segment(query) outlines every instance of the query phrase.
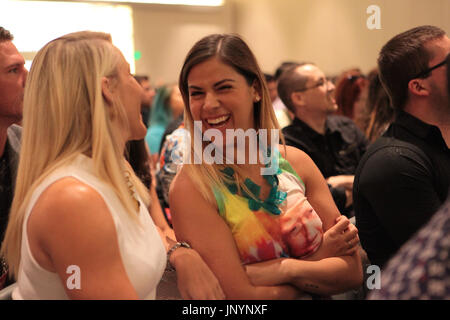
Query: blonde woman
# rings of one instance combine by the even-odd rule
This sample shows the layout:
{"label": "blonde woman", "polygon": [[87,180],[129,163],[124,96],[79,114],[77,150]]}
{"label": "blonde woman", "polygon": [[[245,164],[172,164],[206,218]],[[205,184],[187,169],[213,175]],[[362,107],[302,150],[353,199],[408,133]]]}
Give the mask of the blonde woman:
{"label": "blonde woman", "polygon": [[[219,280],[227,299],[292,299],[302,297],[303,292],[330,295],[360,286],[362,282],[362,269],[358,249],[359,241],[356,228],[344,217],[340,216],[324,179],[317,167],[305,153],[292,147],[286,147],[277,152],[271,138],[267,138],[268,144],[258,144],[257,154],[272,150],[268,155],[273,163],[280,163],[275,173],[261,174],[265,164],[250,162],[252,154],[246,153],[245,161],[236,162],[236,154],[243,149],[230,141],[224,141],[228,130],[246,132],[257,130],[259,136],[266,134],[273,137],[277,131],[278,127],[264,79],[254,56],[243,40],[234,35],[210,35],[196,43],[187,56],[180,75],[179,85],[185,104],[185,124],[191,135],[190,154],[172,184],[169,197],[175,233],[178,239],[187,242],[198,251]],[[220,150],[211,145],[224,147],[223,154],[228,154],[229,148],[235,149],[235,158],[220,159]],[[211,154],[216,160],[224,160],[209,164],[203,156],[213,150]]]}
{"label": "blonde woman", "polygon": [[[17,279],[18,285],[11,296],[16,299],[154,299],[156,287],[166,266],[166,249],[146,208],[149,202],[149,193],[123,157],[126,141],[144,138],[146,129],[140,117],[141,88],[130,73],[129,66],[120,51],[112,45],[110,35],[96,32],[79,32],[66,35],[50,42],[39,51],[34,59],[25,90],[22,145],[15,193],[2,251],[8,263],[11,275]],[[185,297],[222,298],[220,287],[214,283],[215,278],[193,249],[179,248],[169,258],[179,272],[182,293]],[[202,272],[200,278],[196,270]]]}

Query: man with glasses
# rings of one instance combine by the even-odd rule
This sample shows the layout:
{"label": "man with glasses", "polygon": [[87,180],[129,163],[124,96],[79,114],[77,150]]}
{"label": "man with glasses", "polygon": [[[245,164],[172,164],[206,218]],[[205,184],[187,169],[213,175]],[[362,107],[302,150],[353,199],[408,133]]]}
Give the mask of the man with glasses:
{"label": "man with glasses", "polygon": [[286,143],[302,150],[309,155],[327,180],[333,197],[338,208],[342,213],[350,217],[352,216],[352,192],[354,173],[359,161],[366,150],[367,142],[363,134],[349,118],[333,115],[338,107],[332,95],[335,87],[318,67],[311,63],[304,63],[292,67],[284,72],[279,79],[278,86],[279,97],[287,107],[295,116],[293,123],[283,129]]}
{"label": "man with glasses", "polygon": [[[378,60],[381,81],[396,112],[396,118],[385,134],[372,145],[362,159],[355,175],[354,192],[354,201],[356,221],[362,246],[367,253],[371,263],[383,267],[392,255],[416,232],[422,227],[446,200],[450,184],[450,108],[446,74],[448,67],[446,58],[450,50],[450,40],[442,29],[431,26],[420,26],[395,36],[382,48]],[[432,253],[424,251],[423,258]]]}

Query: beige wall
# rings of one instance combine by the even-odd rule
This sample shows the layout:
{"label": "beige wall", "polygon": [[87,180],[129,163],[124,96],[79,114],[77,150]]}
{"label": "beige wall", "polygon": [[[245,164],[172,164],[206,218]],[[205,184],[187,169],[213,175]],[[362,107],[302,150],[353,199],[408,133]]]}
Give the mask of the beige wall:
{"label": "beige wall", "polygon": [[[284,60],[314,61],[328,74],[333,75],[351,67],[360,67],[365,73],[375,66],[378,53],[384,43],[397,33],[422,24],[432,24],[440,27],[450,34],[450,0],[267,0],[227,0],[225,7],[212,9],[185,9],[178,7],[146,5],[133,6],[135,23],[135,49],[141,51],[143,56],[136,64],[137,72],[150,74],[156,82],[176,81],[183,60],[190,47],[204,35],[215,32],[238,32],[250,44],[264,72],[272,72]],[[367,7],[374,4],[381,8],[381,30],[369,30],[365,24],[369,16],[366,12]]]}
{"label": "beige wall", "polygon": [[[316,62],[327,74],[336,74],[347,68],[354,67],[359,67],[366,72],[376,65],[376,59],[383,44],[396,34],[415,26],[426,24],[437,25],[450,33],[450,0],[322,0],[318,1],[308,0],[283,0],[279,1],[265,0],[236,0],[239,5],[236,20],[236,30],[246,38],[258,57],[262,68],[272,72],[283,60],[311,61]],[[366,12],[367,7],[373,4],[378,5],[381,10],[381,30],[368,30],[366,23],[369,16]]]}
{"label": "beige wall", "polygon": [[229,32],[232,28],[232,16],[229,5],[221,8],[184,8],[177,6],[139,5],[133,5],[135,49],[142,53],[142,58],[136,62],[136,73],[146,74],[151,76],[153,83],[164,83],[177,81],[182,64],[187,53],[194,43],[204,36],[211,33],[222,33]]}

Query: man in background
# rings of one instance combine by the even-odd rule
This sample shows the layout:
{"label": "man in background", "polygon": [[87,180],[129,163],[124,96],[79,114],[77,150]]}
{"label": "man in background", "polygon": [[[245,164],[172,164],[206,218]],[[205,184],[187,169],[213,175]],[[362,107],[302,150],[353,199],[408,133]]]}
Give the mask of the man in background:
{"label": "man in background", "polygon": [[135,75],[134,78],[136,79],[143,89],[143,94],[141,108],[141,112],[143,123],[148,127],[150,116],[151,108],[154,96],[155,96],[155,91],[151,84],[149,80],[149,77],[144,75]]}
{"label": "man in background", "polygon": [[338,107],[332,95],[335,88],[332,82],[327,79],[323,71],[312,63],[298,64],[283,72],[278,82],[278,92],[281,99],[289,110],[295,115],[293,122],[282,130],[287,144],[302,150],[309,155],[327,180],[334,200],[341,213],[353,217],[352,204],[352,193],[354,174],[358,164],[367,147],[367,140],[351,119],[341,116],[333,115]]}
{"label": "man in background", "polygon": [[446,200],[450,184],[450,109],[447,77],[448,63],[446,58],[450,51],[450,40],[442,29],[431,26],[422,26],[411,29],[392,38],[381,50],[378,60],[381,81],[395,110],[396,118],[385,133],[370,147],[360,163],[355,176],[354,199],[356,222],[361,242],[372,264],[382,267],[414,233],[427,223],[430,218]]}
{"label": "man in background", "polygon": [[[24,65],[25,61],[12,42],[13,38],[10,32],[2,27],[0,27],[0,244],[3,240],[8,220],[9,212],[12,202],[17,168],[21,129],[18,125],[22,120],[23,100],[24,90],[27,73]],[[6,274],[5,270],[6,266],[0,256],[0,288],[4,285],[6,278]]]}

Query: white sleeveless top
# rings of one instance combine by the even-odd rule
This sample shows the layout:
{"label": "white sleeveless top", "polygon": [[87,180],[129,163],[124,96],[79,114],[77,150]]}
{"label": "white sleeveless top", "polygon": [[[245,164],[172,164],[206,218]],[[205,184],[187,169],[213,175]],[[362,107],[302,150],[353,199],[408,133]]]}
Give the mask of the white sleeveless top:
{"label": "white sleeveless top", "polygon": [[[104,200],[112,216],[116,230],[121,258],[128,276],[140,299],[155,299],[156,289],[166,266],[166,252],[159,234],[151,218],[147,209],[139,198],[140,208],[138,219],[140,226],[127,213],[112,188],[96,177],[93,172],[92,159],[80,154],[70,165],[58,169],[49,176],[35,189],[25,212],[21,248],[21,257],[17,285],[12,294],[12,299],[45,299],[49,300],[58,299],[69,299],[64,289],[65,284],[56,273],[50,272],[42,268],[33,257],[30,250],[27,233],[27,221],[34,206],[43,191],[56,181],[65,177],[73,177],[96,190]],[[72,275],[74,271],[69,271],[68,276]],[[81,275],[84,270],[80,269]],[[83,285],[81,280],[81,289]]]}

